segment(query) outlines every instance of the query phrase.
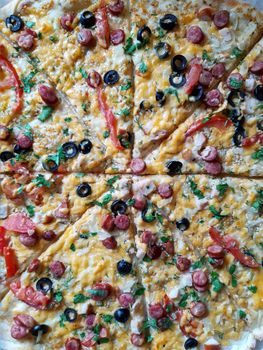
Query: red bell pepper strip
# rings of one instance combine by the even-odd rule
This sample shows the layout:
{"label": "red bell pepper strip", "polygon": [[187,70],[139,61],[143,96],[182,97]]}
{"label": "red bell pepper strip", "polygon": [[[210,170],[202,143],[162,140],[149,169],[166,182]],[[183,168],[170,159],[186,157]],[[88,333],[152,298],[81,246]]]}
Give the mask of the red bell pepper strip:
{"label": "red bell pepper strip", "polygon": [[108,49],[110,44],[110,28],[107,15],[107,11],[105,3],[105,0],[101,1],[100,8],[97,10],[96,15],[96,29],[98,42],[100,46],[106,49]]}
{"label": "red bell pepper strip", "polygon": [[98,87],[98,99],[100,112],[103,113],[106,120],[106,125],[110,132],[110,137],[115,147],[119,150],[123,150],[123,146],[121,145],[119,140],[117,137],[117,121],[112,111],[108,105],[106,99],[105,95],[100,87],[99,89]]}
{"label": "red bell pepper strip", "polygon": [[8,241],[5,236],[5,233],[6,231],[4,227],[0,227],[0,254],[2,257],[3,253],[4,247],[7,247],[8,245]]}
{"label": "red bell pepper strip", "polygon": [[13,84],[15,88],[16,96],[16,102],[14,105],[12,110],[14,114],[22,110],[23,104],[23,90],[21,82],[15,68],[14,67],[8,59],[1,55],[0,56],[0,67],[6,69],[10,76],[11,81],[13,81]]}
{"label": "red bell pepper strip", "polygon": [[263,133],[256,133],[256,134],[250,137],[248,137],[244,139],[243,139],[242,143],[242,147],[249,147],[253,145],[258,142],[262,145],[263,145]]}
{"label": "red bell pepper strip", "polygon": [[194,134],[198,131],[202,130],[203,128],[210,127],[215,127],[220,130],[222,131],[233,125],[232,121],[224,116],[222,115],[214,115],[214,116],[198,120],[193,123],[188,129],[185,134],[186,138],[193,135]]}
{"label": "red bell pepper strip", "polygon": [[218,230],[213,227],[212,226],[209,230],[210,237],[218,244],[220,245],[233,255],[235,259],[239,261],[242,264],[247,267],[253,268],[257,268],[261,265],[257,263],[253,257],[245,254],[238,248],[237,241],[231,237],[223,237]]}
{"label": "red bell pepper strip", "polygon": [[6,271],[6,277],[9,278],[14,276],[19,269],[18,263],[14,250],[10,247],[7,246],[3,248],[3,255],[5,259]]}
{"label": "red bell pepper strip", "polygon": [[186,83],[184,89],[185,93],[187,94],[191,94],[196,85],[198,84],[199,80],[201,74],[203,69],[201,64],[193,64],[191,67],[186,79]]}
{"label": "red bell pepper strip", "polygon": [[2,81],[0,81],[0,91],[3,91],[10,88],[14,86],[14,81],[13,79],[8,77],[9,78],[7,78]]}

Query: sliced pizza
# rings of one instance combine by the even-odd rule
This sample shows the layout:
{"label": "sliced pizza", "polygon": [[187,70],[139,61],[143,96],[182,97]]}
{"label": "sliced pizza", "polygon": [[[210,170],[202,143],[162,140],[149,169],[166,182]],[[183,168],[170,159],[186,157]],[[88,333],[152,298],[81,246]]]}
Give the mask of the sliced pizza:
{"label": "sliced pizza", "polygon": [[24,273],[21,277],[10,284],[10,291],[2,301],[0,312],[1,323],[4,331],[0,341],[0,346],[4,348],[31,349],[36,346],[45,349],[75,349],[94,348],[98,345],[103,349],[110,349],[117,348],[124,349],[147,348],[145,334],[142,327],[144,319],[144,313],[142,299],[143,289],[137,276],[136,267],[133,263],[134,247],[134,234],[130,214],[130,210],[127,202],[130,196],[130,180],[123,178],[118,184],[118,188],[113,188],[98,201],[95,206],[87,210],[80,220],[66,230],[63,236],[42,255],[38,259],[38,265]]}
{"label": "sliced pizza", "polygon": [[172,174],[181,173],[208,173],[214,175],[225,173],[258,176],[262,175],[262,152],[263,138],[262,117],[261,113],[263,97],[262,93],[263,89],[262,81],[263,67],[263,39],[261,39],[240,64],[227,78],[226,82],[221,82],[217,90],[222,98],[218,109],[214,111],[206,107],[196,109],[192,116],[179,126],[177,130],[154,151],[145,158],[145,172],[154,173],[168,173]]}
{"label": "sliced pizza", "polygon": [[243,3],[235,1],[223,1],[219,2],[209,1],[154,1],[143,0],[141,1],[132,1],[133,10],[131,16],[132,35],[126,40],[125,51],[132,55],[135,67],[135,95],[134,124],[135,142],[133,154],[134,159],[144,157],[184,121],[202,101],[210,107],[216,108],[223,96],[214,88],[225,75],[236,67],[238,63],[260,38],[262,31],[262,22],[261,15],[252,8]]}
{"label": "sliced pizza", "polygon": [[[1,31],[10,38],[18,49],[25,50],[33,60],[33,64],[39,69],[44,70],[52,81],[67,97],[77,112],[84,126],[93,134],[97,144],[100,145],[100,157],[107,157],[109,172],[124,171],[127,167],[127,161],[130,156],[132,137],[132,112],[133,102],[132,67],[130,57],[125,55],[122,44],[129,27],[127,2],[109,3],[102,1],[94,1],[87,4],[76,1],[61,2],[43,1],[26,3],[22,1],[15,1],[2,10]],[[19,29],[12,25],[13,18],[20,23]],[[13,7],[15,3],[15,13]]]}

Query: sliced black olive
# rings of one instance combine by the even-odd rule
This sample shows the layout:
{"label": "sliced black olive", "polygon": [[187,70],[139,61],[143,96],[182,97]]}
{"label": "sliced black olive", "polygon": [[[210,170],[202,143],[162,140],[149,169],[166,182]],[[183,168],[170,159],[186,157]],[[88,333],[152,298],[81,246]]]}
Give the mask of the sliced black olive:
{"label": "sliced black olive", "polygon": [[125,260],[120,260],[117,264],[117,268],[118,272],[122,275],[126,275],[130,273],[132,269],[132,264]]}
{"label": "sliced black olive", "polygon": [[176,226],[180,231],[184,231],[188,229],[190,227],[190,223],[188,219],[186,218],[182,218],[181,220],[177,221],[176,222]]}
{"label": "sliced black olive", "polygon": [[93,13],[89,11],[85,11],[81,14],[80,18],[80,22],[83,27],[88,28],[93,27],[95,25],[96,21],[96,19]]}
{"label": "sliced black olive", "polygon": [[130,148],[133,141],[133,136],[130,132],[126,132],[118,136],[118,138],[121,144],[124,148]]}
{"label": "sliced black olive", "polygon": [[234,124],[235,125],[239,123],[239,119],[241,118],[241,113],[239,108],[235,108],[231,109],[227,109],[227,111],[226,109],[227,115]]}
{"label": "sliced black olive", "polygon": [[42,161],[42,165],[45,170],[52,172],[54,172],[58,170],[58,164],[52,159],[48,157],[46,159]]}
{"label": "sliced black olive", "polygon": [[172,176],[177,174],[181,172],[182,167],[182,163],[178,161],[169,161],[166,163],[166,167],[168,171],[167,172],[168,175]]}
{"label": "sliced black olive", "polygon": [[171,328],[172,324],[172,322],[169,317],[163,317],[159,319],[158,318],[157,323],[158,328],[160,331],[164,331],[170,328]]}
{"label": "sliced black olive", "polygon": [[184,347],[186,350],[194,348],[198,346],[198,341],[194,338],[189,338],[185,341],[184,346]]}
{"label": "sliced black olive", "polygon": [[151,29],[147,26],[145,25],[141,27],[138,31],[137,36],[137,40],[141,42],[142,43],[147,43],[149,41],[151,34]]}
{"label": "sliced black olive", "polygon": [[122,200],[114,200],[112,204],[111,205],[111,209],[112,213],[116,215],[119,214],[125,214],[125,213],[127,209],[127,204]]}
{"label": "sliced black olive", "polygon": [[263,101],[263,84],[260,84],[259,86],[258,84],[254,90],[254,94],[255,98],[259,100],[259,101]]}
{"label": "sliced black olive", "polygon": [[121,309],[117,309],[114,313],[114,317],[116,321],[122,323],[126,323],[128,320],[130,316],[130,312],[129,309],[125,308],[119,308]]}
{"label": "sliced black olive", "polygon": [[5,162],[15,157],[14,153],[13,153],[9,151],[4,151],[0,153],[0,160],[3,162]]}
{"label": "sliced black olive", "polygon": [[179,74],[174,72],[170,75],[169,80],[170,85],[176,88],[179,88],[185,85],[186,81],[185,75],[183,74]]}
{"label": "sliced black olive", "polygon": [[180,72],[184,71],[187,65],[187,59],[182,55],[177,55],[173,57],[171,61],[171,65],[172,71],[176,72]]}
{"label": "sliced black olive", "polygon": [[111,70],[109,71],[105,74],[103,79],[104,79],[105,84],[109,85],[113,85],[119,81],[119,76],[118,72],[114,70]]}
{"label": "sliced black olive", "polygon": [[189,97],[189,101],[194,102],[198,101],[203,99],[204,95],[204,89],[202,85],[197,85],[199,86],[196,86]]}
{"label": "sliced black olive", "polygon": [[91,151],[92,147],[92,144],[90,140],[89,139],[85,139],[81,141],[79,145],[79,151],[83,154],[87,154]]}
{"label": "sliced black olive", "polygon": [[148,111],[152,109],[154,107],[149,103],[151,102],[147,101],[143,100],[144,101],[141,101],[139,106],[140,110],[144,111]]}
{"label": "sliced black olive", "polygon": [[43,324],[39,324],[35,326],[30,329],[30,332],[33,336],[38,337],[40,336],[38,335],[44,334],[48,332],[49,328],[47,325]]}
{"label": "sliced black olive", "polygon": [[73,158],[78,154],[78,147],[75,143],[70,141],[71,142],[67,142],[62,145],[62,148],[64,156],[68,159]]}
{"label": "sliced black olive", "polygon": [[72,322],[76,321],[78,315],[76,310],[72,308],[66,308],[64,311],[64,313],[65,317],[68,322]]}
{"label": "sliced black olive", "polygon": [[165,93],[161,90],[157,90],[156,93],[156,101],[158,102],[159,106],[163,106],[165,103],[166,97]]}
{"label": "sliced black olive", "polygon": [[260,117],[261,119],[257,121],[257,129],[261,131],[263,131],[263,116]]}
{"label": "sliced black olive", "polygon": [[21,30],[23,28],[24,24],[23,20],[19,17],[15,15],[10,15],[12,16],[7,17],[5,21],[6,26],[13,32],[17,32]]}
{"label": "sliced black olive", "polygon": [[25,154],[29,152],[31,150],[29,149],[23,149],[18,145],[16,144],[14,147],[14,153],[19,154]]}
{"label": "sliced black olive", "polygon": [[155,211],[152,206],[147,205],[146,207],[141,213],[142,220],[148,223],[149,223],[153,222],[156,218]]}
{"label": "sliced black olive", "polygon": [[84,182],[82,184],[78,185],[76,192],[79,197],[83,198],[89,196],[92,192],[91,187],[88,183]]}
{"label": "sliced black olive", "polygon": [[237,107],[239,104],[239,103],[244,101],[245,97],[245,93],[241,90],[232,90],[228,95],[227,100],[229,104],[233,107]]}
{"label": "sliced black olive", "polygon": [[159,59],[165,59],[170,55],[171,51],[171,47],[168,43],[164,42],[159,42],[154,48],[155,51]]}
{"label": "sliced black olive", "polygon": [[177,17],[175,15],[171,14],[167,14],[160,18],[159,23],[160,27],[165,30],[172,30],[178,24]]}
{"label": "sliced black olive", "polygon": [[36,283],[36,289],[39,291],[43,292],[45,294],[52,290],[53,284],[53,283],[50,278],[46,277],[42,277],[44,278],[40,278]]}
{"label": "sliced black olive", "polygon": [[244,128],[240,125],[237,127],[236,127],[233,137],[233,141],[235,145],[235,146],[239,147],[241,145],[242,141],[246,136],[246,132]]}

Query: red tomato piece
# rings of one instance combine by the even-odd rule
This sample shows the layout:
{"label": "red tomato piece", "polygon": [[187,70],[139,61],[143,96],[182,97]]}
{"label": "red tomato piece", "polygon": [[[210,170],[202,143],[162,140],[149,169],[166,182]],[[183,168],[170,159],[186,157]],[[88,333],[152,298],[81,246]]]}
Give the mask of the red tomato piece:
{"label": "red tomato piece", "polygon": [[18,263],[14,250],[10,247],[7,246],[3,248],[3,255],[5,259],[6,271],[6,277],[9,278],[14,276],[19,269]]}

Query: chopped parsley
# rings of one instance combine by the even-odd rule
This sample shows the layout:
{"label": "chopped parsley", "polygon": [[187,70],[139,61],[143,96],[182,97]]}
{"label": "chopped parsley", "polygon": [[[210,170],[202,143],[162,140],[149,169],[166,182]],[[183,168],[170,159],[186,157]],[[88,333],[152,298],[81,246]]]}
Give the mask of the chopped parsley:
{"label": "chopped parsley", "polygon": [[211,61],[211,58],[208,53],[207,50],[203,50],[202,57],[203,60]]}
{"label": "chopped parsley", "polygon": [[27,211],[29,215],[29,217],[33,217],[35,214],[35,207],[33,205],[29,205],[27,206],[26,207]]}
{"label": "chopped parsley", "polygon": [[152,328],[152,329],[156,330],[158,329],[157,322],[156,320],[152,318],[148,318],[148,320],[147,320],[143,323],[142,330],[148,329]]}
{"label": "chopped parsley", "polygon": [[120,111],[118,114],[118,115],[126,117],[130,115],[130,109],[126,108],[125,108],[121,110]]}
{"label": "chopped parsley", "polygon": [[242,86],[243,82],[238,80],[235,77],[231,77],[230,75],[229,82],[230,86],[235,89],[240,89]]}
{"label": "chopped parsley", "polygon": [[239,58],[243,53],[238,47],[234,47],[231,53],[231,56],[234,57]]}
{"label": "chopped parsley", "polygon": [[89,297],[84,295],[80,293],[75,295],[74,295],[73,299],[73,303],[76,304],[82,303],[90,299]]}
{"label": "chopped parsley", "polygon": [[239,310],[239,315],[240,319],[245,319],[247,315],[246,314],[243,310]]}
{"label": "chopped parsley", "polygon": [[68,117],[67,117],[63,120],[66,122],[71,122],[72,120],[72,118]]}
{"label": "chopped parsley", "polygon": [[130,89],[132,85],[131,81],[126,81],[128,82],[124,85],[121,85],[120,88],[121,91],[126,91]]}
{"label": "chopped parsley", "polygon": [[199,199],[203,199],[204,197],[203,193],[197,188],[197,184],[193,181],[191,180],[189,181],[191,190],[194,195]]}
{"label": "chopped parsley", "polygon": [[64,328],[65,327],[65,323],[67,320],[65,314],[64,313],[60,315],[60,317],[59,324],[61,328]]}
{"label": "chopped parsley", "polygon": [[173,95],[176,96],[178,103],[180,103],[180,101],[177,89],[172,87],[170,87],[165,89],[164,88],[164,93],[167,94]]}
{"label": "chopped parsley", "polygon": [[145,289],[142,285],[138,284],[133,288],[133,293],[132,293],[134,297],[143,295],[145,291]]}
{"label": "chopped parsley", "polygon": [[223,197],[229,187],[230,186],[226,183],[223,183],[216,185],[216,189],[219,193],[219,196],[222,197]]}
{"label": "chopped parsley", "polygon": [[38,176],[32,180],[32,184],[33,183],[38,187],[46,187],[50,188],[51,184],[48,180],[46,180],[44,176],[42,174],[38,174],[40,175],[36,175]]}
{"label": "chopped parsley", "polygon": [[99,205],[97,206],[103,207],[107,204],[112,200],[112,196],[109,192],[108,194],[104,195],[104,197],[103,197],[101,202],[97,201],[94,202],[94,204]]}
{"label": "chopped parsley", "polygon": [[53,109],[51,106],[46,106],[46,105],[42,107],[42,110],[38,117],[38,121],[39,120],[42,122],[44,122],[52,115]]}
{"label": "chopped parsley", "polygon": [[131,198],[129,198],[126,202],[127,205],[129,206],[133,206],[135,202],[135,199]]}
{"label": "chopped parsley", "polygon": [[49,35],[49,40],[54,43],[56,43],[58,41],[58,37],[55,35],[51,35],[50,37]]}
{"label": "chopped parsley", "polygon": [[139,66],[139,71],[143,74],[147,72],[148,70],[148,66],[143,62],[141,62]]}
{"label": "chopped parsley", "polygon": [[107,295],[107,291],[105,290],[99,290],[92,289],[88,290],[88,293],[92,295],[93,296],[105,297]]}
{"label": "chopped parsley", "polygon": [[157,38],[163,38],[166,34],[166,33],[162,28],[158,26],[156,29],[157,33]]}
{"label": "chopped parsley", "polygon": [[132,55],[136,50],[137,49],[137,45],[133,43],[133,38],[130,36],[129,36],[126,41],[125,45],[123,47],[125,55],[126,54]]}
{"label": "chopped parsley", "polygon": [[106,314],[101,315],[102,318],[105,323],[111,323],[114,317],[112,315]]}
{"label": "chopped parsley", "polygon": [[248,286],[248,290],[252,292],[254,295],[257,291],[257,287],[252,285],[253,286]]}
{"label": "chopped parsley", "polygon": [[87,74],[86,70],[81,67],[79,70],[79,71],[84,79],[87,79],[88,78],[88,74]]}
{"label": "chopped parsley", "polygon": [[105,132],[104,130],[103,137],[104,139],[105,137],[105,139],[109,137],[110,133],[107,129]]}
{"label": "chopped parsley", "polygon": [[32,21],[27,21],[26,24],[27,27],[30,28],[34,27],[36,23]]}
{"label": "chopped parsley", "polygon": [[229,268],[229,272],[231,275],[231,283],[232,287],[236,287],[237,285],[237,279],[235,274],[234,274],[236,270],[236,265],[232,264]]}
{"label": "chopped parsley", "polygon": [[60,303],[63,299],[63,297],[62,292],[58,291],[54,293],[54,300],[58,303]]}
{"label": "chopped parsley", "polygon": [[263,189],[259,189],[261,190],[257,191],[256,200],[252,203],[252,207],[258,211],[258,213],[262,213],[263,211]]}
{"label": "chopped parsley", "polygon": [[262,161],[263,159],[263,147],[258,150],[259,151],[254,152],[251,156],[251,158],[258,161]]}
{"label": "chopped parsley", "polygon": [[85,239],[89,239],[87,238],[93,237],[97,235],[97,232],[86,232],[88,233],[84,233],[80,234],[80,238]]}
{"label": "chopped parsley", "polygon": [[107,180],[107,185],[111,187],[111,185],[112,187],[114,183],[120,179],[120,177],[121,176],[118,175],[114,176],[111,178]]}
{"label": "chopped parsley", "polygon": [[38,72],[36,69],[35,71],[33,71],[27,76],[21,79],[23,83],[23,89],[25,93],[30,93],[31,91],[31,87],[32,89],[35,85],[35,82],[33,81],[32,80]]}
{"label": "chopped parsley", "polygon": [[221,210],[219,211],[213,206],[215,205],[211,205],[210,207],[209,205],[209,209],[210,211],[216,219],[220,220],[225,217],[229,215],[225,214],[221,214]]}
{"label": "chopped parsley", "polygon": [[200,268],[205,265],[206,261],[206,258],[205,257],[201,257],[200,260],[198,260],[191,265],[192,269],[196,269]]}
{"label": "chopped parsley", "polygon": [[74,243],[73,242],[70,246],[70,250],[74,252],[76,251],[76,248]]}
{"label": "chopped parsley", "polygon": [[225,285],[219,280],[219,274],[217,272],[213,271],[210,274],[211,278],[211,282],[213,287],[213,291],[216,292],[218,292],[222,290]]}

